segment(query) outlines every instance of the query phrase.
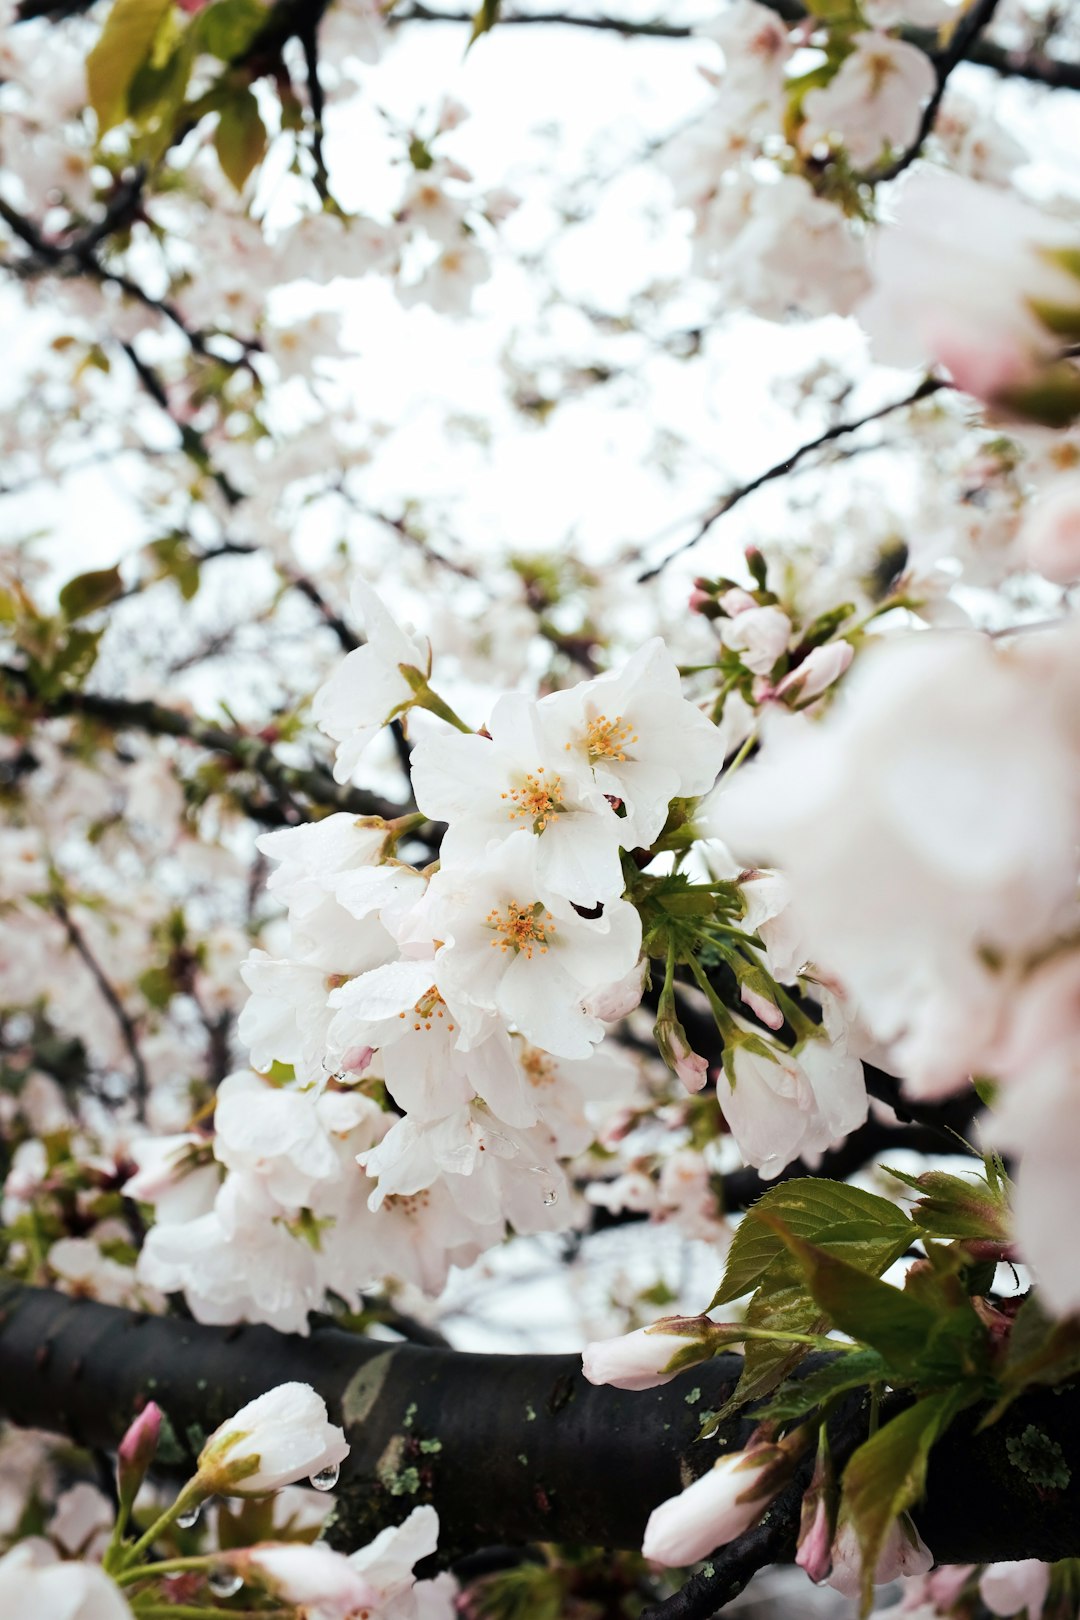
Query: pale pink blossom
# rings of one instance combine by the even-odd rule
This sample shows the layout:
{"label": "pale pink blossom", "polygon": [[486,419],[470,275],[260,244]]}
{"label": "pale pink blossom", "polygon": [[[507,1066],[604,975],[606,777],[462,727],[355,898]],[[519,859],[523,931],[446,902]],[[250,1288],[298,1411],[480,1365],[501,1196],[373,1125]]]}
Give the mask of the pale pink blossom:
{"label": "pale pink blossom", "polygon": [[740,612],[734,619],[719,620],[720,635],[724,646],[737,653],[746,668],[757,674],[768,675],[779,658],[787,651],[792,631],[791,621],[783,611],[773,606],[755,607]]}
{"label": "pale pink blossom", "polygon": [[[933,1566],[933,1557],[908,1515],[904,1514],[892,1521],[880,1553],[874,1575],[874,1585],[886,1584],[901,1577],[924,1574]],[[850,1520],[843,1520],[834,1541],[832,1552],[832,1569],[826,1584],[850,1598],[857,1598],[860,1594],[862,1579],[862,1559],[857,1533]]]}
{"label": "pale pink blossom", "polygon": [[1026,1620],[1040,1620],[1049,1591],[1050,1577],[1050,1566],[1038,1560],[1031,1559],[1012,1562],[993,1563],[987,1566],[979,1578],[979,1595],[991,1614],[1002,1617],[1026,1614]]}
{"label": "pale pink blossom", "polygon": [[891,151],[904,151],[917,137],[922,108],[937,86],[936,74],[929,58],[922,50],[884,33],[867,32],[854,35],[852,51],[824,87],[811,89],[803,99],[804,121],[799,132],[799,146],[805,152],[812,152],[820,143],[843,145],[856,169],[868,169]]}
{"label": "pale pink blossom", "polygon": [[669,1372],[669,1363],[677,1356],[684,1355],[695,1342],[692,1338],[671,1333],[641,1328],[624,1335],[590,1343],[583,1352],[582,1365],[585,1378],[594,1385],[607,1385],[626,1390],[639,1390],[658,1387],[677,1377],[681,1368]]}
{"label": "pale pink blossom", "polygon": [[661,1503],[649,1516],[641,1551],[646,1559],[670,1567],[682,1567],[702,1559],[717,1548],[736,1539],[760,1519],[775,1493],[761,1483],[763,1474],[776,1461],[774,1448],[764,1447],[755,1451],[729,1453],[678,1495]]}
{"label": "pale pink blossom", "polygon": [[1019,541],[1026,562],[1034,570],[1055,583],[1067,586],[1080,578],[1080,475],[1075,474],[1057,480],[1027,508],[1020,530]]}

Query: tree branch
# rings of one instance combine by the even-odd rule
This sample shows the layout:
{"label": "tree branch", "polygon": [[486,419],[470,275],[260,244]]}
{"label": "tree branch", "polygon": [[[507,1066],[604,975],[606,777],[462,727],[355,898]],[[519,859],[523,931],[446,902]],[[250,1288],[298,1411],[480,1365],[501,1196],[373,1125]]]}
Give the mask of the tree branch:
{"label": "tree branch", "polygon": [[[1003,77],[1016,77],[1054,89],[1080,90],[1080,63],[1046,55],[1040,51],[1011,51],[993,41],[975,37],[966,59]],[[498,27],[550,25],[612,33],[622,37],[678,40],[701,37],[695,27],[655,21],[640,22],[606,15],[583,15],[554,9],[500,14]],[[413,22],[428,22],[471,25],[474,17],[469,11],[431,8],[421,0],[389,15],[389,25],[397,26]],[[937,52],[937,33],[931,29],[901,28],[900,36],[933,57]],[[804,21],[809,14],[796,0],[762,0],[774,12],[790,24]]]}
{"label": "tree branch", "polygon": [[945,50],[931,57],[937,77],[937,84],[923,111],[915,138],[910,145],[889,162],[862,177],[872,184],[893,180],[908,168],[919,156],[932,130],[951,75],[960,62],[969,57],[979,37],[992,20],[1000,0],[975,0],[955,25],[951,39]]}
{"label": "tree branch", "polygon": [[139,1119],[143,1118],[149,1091],[148,1075],[139,1045],[135,1022],[127,1011],[119,994],[107,976],[70,913],[66,903],[61,895],[55,893],[50,896],[50,907],[62,925],[73,948],[84,962],[115,1019],[132,1062],[134,1078],[133,1096]]}
{"label": "tree branch", "polygon": [[[151,1396],[166,1413],[173,1465],[188,1464],[207,1433],[252,1397],[287,1380],[308,1381],[322,1394],[350,1441],[331,1537],[339,1547],[353,1549],[424,1501],[440,1512],[442,1556],[496,1542],[565,1541],[611,1547],[638,1547],[649,1511],[712,1465],[718,1454],[744,1445],[754,1418],[740,1415],[721,1426],[716,1441],[698,1442],[701,1412],[719,1407],[735,1385],[742,1359],[728,1353],[658,1389],[634,1393],[586,1384],[576,1355],[491,1355],[371,1341],[328,1328],[301,1339],[260,1327],[209,1328],[178,1318],[157,1318],[10,1282],[0,1282],[0,1413],[17,1423],[66,1433],[82,1445],[115,1446],[135,1411]],[[932,1452],[927,1500],[914,1516],[940,1562],[979,1562],[1033,1557],[1050,1560],[1080,1555],[1080,1390],[1068,1387],[1026,1394],[993,1428],[975,1434],[981,1408],[964,1415]],[[1070,1483],[1059,1491],[1038,1490],[1009,1458],[1008,1445],[1033,1424],[1054,1437],[1071,1471]],[[747,1563],[761,1556],[760,1542],[750,1542]],[[743,1559],[741,1543],[723,1559]]]}
{"label": "tree branch", "polygon": [[338,784],[322,765],[290,766],[279,758],[269,743],[243,733],[229,730],[150,701],[134,702],[81,691],[64,691],[45,698],[39,696],[27,671],[0,664],[0,677],[15,687],[47,716],[79,715],[115,731],[134,730],[155,736],[168,736],[193,743],[213,753],[226,755],[239,767],[257,776],[278,792],[302,794],[311,804],[329,810],[343,810],[357,816],[382,816],[388,820],[404,813],[406,808],[357,787]]}
{"label": "tree branch", "polygon": [[665,558],[638,575],[637,583],[646,583],[659,575],[668,564],[700,542],[712,526],[750,495],[769,483],[789,474],[810,454],[868,425],[881,420],[899,411],[915,405],[952,385],[943,379],[929,375],[923,379],[914,390],[902,398],[891,401],[859,418],[836,423],[751,480],[726,494],[702,515],[693,534]]}

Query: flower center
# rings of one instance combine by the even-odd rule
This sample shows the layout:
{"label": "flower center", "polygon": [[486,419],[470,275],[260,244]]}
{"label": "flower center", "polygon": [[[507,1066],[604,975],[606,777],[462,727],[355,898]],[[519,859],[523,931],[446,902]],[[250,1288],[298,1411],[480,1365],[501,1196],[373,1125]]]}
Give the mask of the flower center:
{"label": "flower center", "polygon": [[500,937],[491,942],[492,948],[500,948],[504,954],[510,949],[531,959],[536,948],[542,954],[546,954],[551,942],[548,937],[556,932],[556,926],[540,901],[526,907],[511,901],[503,911],[494,908],[487,914],[487,923]]}
{"label": "flower center", "polygon": [[[414,1005],[413,1012],[414,1018],[413,1027],[414,1031],[424,1030],[429,1031],[433,1028],[433,1020],[445,1020],[447,1006],[435,985],[431,985],[417,1001]],[[453,1023],[446,1023],[445,1027],[448,1032],[453,1032],[455,1027]],[[406,1011],[401,1011],[398,1016],[404,1020],[408,1015]]]}
{"label": "flower center", "polygon": [[626,746],[638,742],[638,737],[631,724],[624,723],[621,714],[609,719],[606,715],[601,714],[588,723],[585,738],[586,753],[591,761],[604,760],[627,761]]}
{"label": "flower center", "polygon": [[425,1189],[411,1195],[391,1194],[384,1199],[384,1207],[400,1213],[410,1218],[414,1217],[423,1210],[427,1208],[430,1202],[430,1191]]}
{"label": "flower center", "polygon": [[533,832],[540,835],[552,819],[566,807],[560,802],[561,780],[559,774],[553,774],[545,780],[545,767],[540,766],[536,772],[525,774],[519,786],[502,793],[502,799],[510,801],[508,812],[511,822],[519,817],[526,821],[531,821]]}
{"label": "flower center", "polygon": [[525,1047],[519,1059],[523,1072],[531,1085],[538,1088],[554,1084],[557,1078],[557,1066],[553,1056],[534,1047]]}

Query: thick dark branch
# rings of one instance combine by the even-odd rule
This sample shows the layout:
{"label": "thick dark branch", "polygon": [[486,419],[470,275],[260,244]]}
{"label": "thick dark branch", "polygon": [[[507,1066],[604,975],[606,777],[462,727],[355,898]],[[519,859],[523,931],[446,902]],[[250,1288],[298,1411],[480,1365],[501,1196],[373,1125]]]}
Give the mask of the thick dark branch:
{"label": "thick dark branch", "polygon": [[[344,1425],[352,1448],[338,1494],[333,1536],[339,1546],[353,1548],[424,1500],[434,1503],[442,1521],[441,1551],[448,1558],[479,1545],[552,1540],[612,1547],[638,1545],[651,1508],[710,1467],[719,1452],[744,1445],[752,1420],[739,1417],[722,1426],[716,1441],[696,1441],[702,1412],[720,1407],[739,1374],[741,1359],[727,1354],[659,1389],[635,1393],[587,1385],[577,1355],[483,1355],[366,1340],[329,1328],[302,1340],[259,1327],[209,1328],[176,1318],[156,1318],[13,1283],[0,1284],[0,1414],[18,1423],[65,1433],[87,1446],[114,1446],[136,1409],[151,1397],[165,1410],[176,1465],[190,1459],[209,1430],[257,1394],[289,1379],[309,1382],[325,1396],[334,1420]],[[941,1563],[1034,1557],[1051,1560],[1080,1555],[1080,1389],[1026,1395],[995,1427],[975,1435],[979,1408],[964,1417],[932,1453],[928,1499],[915,1517]],[[1031,1424],[1054,1437],[1072,1474],[1070,1484],[1059,1492],[1036,1488],[1009,1458],[1008,1445]]]}
{"label": "thick dark branch", "polygon": [[80,715],[113,731],[136,730],[150,735],[175,737],[229,758],[240,768],[258,776],[273,789],[286,794],[299,793],[319,808],[347,811],[357,816],[383,816],[389,820],[403,813],[406,807],[390,803],[363,789],[337,783],[326,769],[318,765],[292,766],[279,759],[270,744],[256,737],[223,728],[176,710],[148,701],[135,702],[78,691],[65,691],[43,698],[37,694],[28,672],[9,666],[0,666],[0,677],[20,691],[47,716]]}
{"label": "thick dark branch", "polygon": [[656,577],[672,561],[696,545],[718,521],[750,495],[764,486],[789,474],[809,455],[846,436],[902,410],[915,405],[952,385],[943,379],[931,376],[925,378],[908,394],[858,418],[837,423],[749,481],[726,494],[702,515],[693,534],[661,561],[638,575],[638,583],[645,583]]}

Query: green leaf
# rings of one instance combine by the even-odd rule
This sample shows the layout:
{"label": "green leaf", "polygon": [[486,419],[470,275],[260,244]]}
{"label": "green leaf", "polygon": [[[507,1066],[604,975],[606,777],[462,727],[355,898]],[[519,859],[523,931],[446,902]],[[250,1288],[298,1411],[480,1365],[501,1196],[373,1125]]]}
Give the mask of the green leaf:
{"label": "green leaf", "polygon": [[875,1349],[839,1353],[836,1358],[807,1376],[791,1382],[789,1386],[772,1397],[755,1415],[762,1420],[785,1421],[803,1417],[836,1395],[883,1381],[886,1370],[885,1361]]}
{"label": "green leaf", "polygon": [[135,74],[148,61],[159,29],[172,10],[172,0],[115,0],[100,35],[87,59],[86,70],[89,102],[97,117],[99,137],[124,119],[127,113],[127,95]]}
{"label": "green leaf", "polygon": [[[907,1216],[890,1201],[847,1185],[816,1178],[796,1178],[769,1191],[753,1205],[735,1233],[723,1281],[709,1309],[754,1290],[745,1318],[750,1326],[808,1333],[820,1332],[827,1324],[820,1305],[814,1300],[799,1265],[778,1234],[762,1218],[780,1217],[787,1230],[847,1258],[860,1269],[876,1275],[887,1268],[907,1247],[915,1231]],[[746,1343],[743,1372],[736,1390],[714,1421],[718,1423],[747,1402],[768,1396],[806,1354],[804,1347],[759,1341]]]}
{"label": "green leaf", "polygon": [[863,1616],[869,1613],[873,1592],[873,1578],[888,1529],[897,1516],[912,1507],[924,1493],[927,1464],[932,1446],[960,1410],[977,1398],[969,1391],[957,1387],[926,1396],[885,1424],[851,1456],[843,1475],[843,1505],[858,1534],[863,1566]]}
{"label": "green leaf", "polygon": [[223,105],[214,138],[216,152],[223,171],[237,191],[241,191],[250,175],[265,154],[267,146],[267,132],[260,113],[255,95],[249,88],[245,88]]}
{"label": "green leaf", "polygon": [[807,1177],[784,1182],[755,1202],[736,1231],[729,1254],[724,1278],[710,1305],[710,1310],[761,1286],[773,1266],[785,1257],[786,1247],[781,1237],[758,1217],[778,1216],[789,1232],[846,1258],[861,1269],[877,1276],[905,1251],[915,1234],[911,1220],[889,1200],[845,1184]]}
{"label": "green leaf", "polygon": [[120,597],[123,592],[123,585],[118,566],[106,569],[87,572],[74,577],[63,586],[59,593],[59,604],[67,621],[77,620],[106,606]]}
{"label": "green leaf", "polygon": [[194,26],[198,33],[200,48],[224,62],[231,62],[244,53],[267,24],[269,7],[260,0],[219,0],[200,12]]}
{"label": "green leaf", "polygon": [[797,1260],[807,1280],[811,1295],[835,1328],[880,1352],[893,1366],[912,1371],[937,1322],[936,1312],[929,1306],[818,1247],[783,1231],[779,1220],[775,1225]]}

